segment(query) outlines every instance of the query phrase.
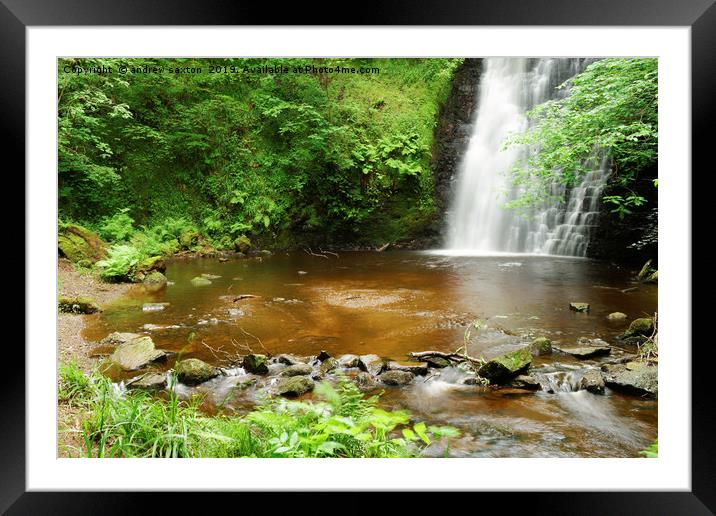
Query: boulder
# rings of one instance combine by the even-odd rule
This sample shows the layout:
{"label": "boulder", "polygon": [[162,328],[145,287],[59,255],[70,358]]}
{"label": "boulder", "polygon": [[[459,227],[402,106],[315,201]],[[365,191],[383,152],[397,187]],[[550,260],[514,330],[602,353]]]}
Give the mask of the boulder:
{"label": "boulder", "polygon": [[287,366],[280,374],[280,376],[288,377],[295,376],[301,376],[312,375],[313,369],[310,365],[303,363]]}
{"label": "boulder", "polygon": [[415,376],[413,373],[407,371],[393,370],[388,371],[384,372],[378,377],[384,384],[397,386],[402,385],[406,385],[412,382]]}
{"label": "boulder", "polygon": [[280,395],[290,397],[302,395],[313,390],[314,386],[314,382],[305,376],[292,376],[294,377],[280,378],[276,385],[276,392]]}
{"label": "boulder", "polygon": [[359,358],[359,363],[358,367],[363,371],[375,376],[379,375],[384,369],[385,365],[380,357],[374,354],[370,354],[366,355],[361,355]]}
{"label": "boulder", "polygon": [[608,346],[582,346],[563,348],[555,348],[562,352],[573,356],[579,359],[587,359],[599,356],[609,355],[611,351],[611,347],[607,345]]}
{"label": "boulder", "polygon": [[627,315],[621,312],[612,312],[614,313],[610,313],[607,317],[608,320],[613,321],[622,321],[626,320],[627,316]]}
{"label": "boulder", "polygon": [[338,361],[330,356],[320,364],[319,370],[321,375],[323,376],[337,367],[338,367]]}
{"label": "boulder", "polygon": [[59,296],[58,301],[58,310],[63,313],[86,314],[96,313],[101,311],[99,307],[92,299],[84,297],[77,297]]}
{"label": "boulder", "polygon": [[362,391],[368,391],[376,388],[377,384],[373,377],[369,372],[361,371],[355,378],[354,380],[358,388]]}
{"label": "boulder", "polygon": [[605,384],[602,374],[597,369],[588,369],[582,376],[578,384],[580,389],[584,389],[595,394],[604,394]]}
{"label": "boulder", "polygon": [[194,286],[207,286],[212,284],[212,282],[208,279],[200,276],[192,279],[191,282]]}
{"label": "boulder", "polygon": [[317,357],[318,360],[322,362],[326,361],[327,359],[331,358],[331,356],[327,351],[323,350],[321,350]]}
{"label": "boulder", "polygon": [[482,365],[477,372],[480,377],[488,379],[492,383],[500,384],[507,381],[528,369],[531,363],[532,358],[532,354],[529,347],[525,347],[515,351],[502,355],[491,360]]}
{"label": "boulder", "polygon": [[243,366],[246,371],[251,373],[258,374],[267,374],[269,370],[268,367],[268,360],[266,356],[261,354],[249,354],[244,357],[243,362]]}
{"label": "boulder", "polygon": [[190,358],[176,362],[174,369],[180,382],[189,385],[196,385],[207,381],[219,375],[219,370],[203,361],[195,358]]}
{"label": "boulder", "polygon": [[541,386],[540,382],[532,376],[526,375],[518,375],[510,382],[509,386],[515,388],[531,390],[540,390]]}
{"label": "boulder", "polygon": [[434,368],[444,368],[450,366],[450,361],[442,357],[434,356],[426,356],[423,360],[427,363],[429,367]]}
{"label": "boulder", "polygon": [[631,362],[626,364],[609,364],[608,367],[602,367],[604,381],[607,386],[616,391],[642,396],[654,398],[658,396],[658,366],[640,362]]}
{"label": "boulder", "polygon": [[107,252],[106,245],[97,234],[79,225],[67,225],[60,228],[58,235],[58,251],[60,255],[66,257],[71,261],[83,265],[91,265],[102,259],[107,258]]}
{"label": "boulder", "polygon": [[191,230],[185,230],[179,235],[178,240],[181,249],[185,250],[189,250],[199,244],[201,236],[198,232]]}
{"label": "boulder", "polygon": [[306,363],[305,359],[289,354],[281,354],[276,357],[276,362],[284,364],[290,366],[298,364],[302,364]]}
{"label": "boulder", "polygon": [[138,264],[133,275],[134,281],[143,282],[152,272],[159,272],[163,274],[166,270],[166,264],[164,260],[161,256],[154,256],[144,260]]}
{"label": "boulder", "polygon": [[156,271],[152,271],[143,278],[142,283],[146,289],[152,292],[155,292],[160,290],[167,286],[168,280],[166,276],[162,272]]}
{"label": "boulder", "polygon": [[244,235],[241,235],[234,240],[233,244],[235,250],[239,252],[244,253],[248,252],[252,245],[250,239]]}
{"label": "boulder", "polygon": [[536,356],[551,354],[552,352],[552,345],[551,340],[543,336],[534,339],[530,344],[530,350],[533,355]]}
{"label": "boulder", "polygon": [[141,336],[137,338],[118,345],[111,357],[111,361],[125,370],[137,370],[152,362],[166,357],[165,351],[156,349],[154,343],[150,337],[146,336]]}
{"label": "boulder", "polygon": [[345,368],[352,368],[359,367],[360,360],[357,355],[349,354],[345,354],[338,358],[338,366]]}
{"label": "boulder", "polygon": [[105,346],[116,346],[124,343],[141,337],[142,335],[134,333],[126,332],[114,332],[105,337],[98,343]]}
{"label": "boulder", "polygon": [[648,337],[652,335],[654,331],[654,323],[652,318],[639,318],[632,321],[628,329],[624,334],[625,337],[639,336],[643,336]]}
{"label": "boulder", "polygon": [[425,362],[406,362],[390,361],[387,365],[387,370],[398,371],[404,371],[412,373],[416,375],[426,375],[428,370],[428,364]]}
{"label": "boulder", "polygon": [[570,306],[570,310],[578,312],[587,312],[590,310],[590,306],[588,303],[580,302],[571,302],[569,306]]}
{"label": "boulder", "polygon": [[140,389],[150,391],[155,391],[164,389],[166,387],[167,379],[166,374],[162,373],[146,373],[127,382],[127,387],[130,389]]}

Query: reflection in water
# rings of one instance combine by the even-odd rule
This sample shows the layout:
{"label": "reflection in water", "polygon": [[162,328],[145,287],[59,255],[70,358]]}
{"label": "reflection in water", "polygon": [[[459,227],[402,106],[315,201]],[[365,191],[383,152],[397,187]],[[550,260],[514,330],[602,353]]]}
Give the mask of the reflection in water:
{"label": "reflection in water", "polygon": [[[557,345],[575,343],[579,337],[598,337],[615,344],[614,337],[625,329],[622,323],[608,322],[606,315],[617,310],[635,318],[656,311],[657,291],[654,285],[640,285],[636,291],[621,292],[630,285],[629,274],[611,265],[580,259],[530,256],[454,257],[400,251],[380,253],[345,252],[339,258],[319,259],[300,253],[218,263],[217,259],[176,260],[169,264],[167,275],[172,284],[162,291],[150,293],[139,287],[100,314],[89,317],[84,337],[97,341],[113,331],[130,331],[150,334],[159,347],[227,367],[232,356],[252,351],[315,356],[322,348],[332,354],[372,352],[389,359],[405,359],[408,352],[431,349],[448,352],[462,345],[465,331],[476,318],[487,322],[487,327],[473,333],[468,348],[471,355],[488,358],[523,345],[530,335],[548,335]],[[459,384],[462,372],[449,369],[430,379],[420,378],[408,388],[385,388],[384,405],[409,409],[419,418],[434,424],[454,424],[466,434],[450,446],[450,454],[480,456],[633,456],[656,437],[657,403],[608,392],[604,397],[565,388],[549,392],[500,391]],[[244,409],[255,401],[255,389],[235,389],[247,379],[241,370],[183,393],[206,392],[212,405]],[[580,362],[563,355],[537,357],[532,365],[543,373],[561,373],[599,364],[595,361]],[[570,301],[590,302],[592,311],[586,314],[569,311]],[[216,275],[207,286],[193,286],[191,279],[206,273]],[[142,311],[144,303],[169,303],[162,311]]]}

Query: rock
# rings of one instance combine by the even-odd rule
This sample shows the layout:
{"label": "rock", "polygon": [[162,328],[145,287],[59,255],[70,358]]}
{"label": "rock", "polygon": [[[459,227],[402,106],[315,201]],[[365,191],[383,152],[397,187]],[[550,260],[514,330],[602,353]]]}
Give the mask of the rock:
{"label": "rock", "polygon": [[245,253],[249,251],[252,245],[250,240],[246,235],[241,235],[234,240],[233,244],[236,251],[243,253]]}
{"label": "rock", "polygon": [[627,316],[627,315],[621,312],[612,312],[614,313],[610,313],[607,317],[608,320],[613,321],[621,321],[626,320]]}
{"label": "rock", "polygon": [[569,354],[579,359],[586,359],[610,354],[611,350],[611,346],[580,346],[582,347],[555,348],[562,352]]}
{"label": "rock", "polygon": [[652,335],[654,331],[654,324],[653,319],[649,318],[639,318],[632,321],[628,329],[624,334],[624,337],[641,336],[648,337]]}
{"label": "rock", "polygon": [[191,280],[191,283],[195,286],[207,286],[212,284],[212,283],[209,279],[202,277],[196,277]]}
{"label": "rock", "polygon": [[148,285],[157,285],[166,286],[168,280],[166,276],[162,272],[158,271],[152,271],[148,274],[147,274],[143,280],[143,284]]}
{"label": "rock", "polygon": [[569,306],[571,310],[578,312],[587,312],[590,310],[590,306],[588,303],[580,302],[571,302]]}
{"label": "rock", "polygon": [[362,391],[368,391],[376,388],[377,384],[373,377],[369,372],[361,371],[355,378],[354,380],[358,388]]}
{"label": "rock", "polygon": [[385,366],[381,358],[374,354],[369,354],[367,355],[361,355],[359,358],[359,362],[358,366],[361,370],[370,374],[370,375],[377,376],[384,370]]}
{"label": "rock", "polygon": [[317,357],[318,360],[322,362],[326,361],[329,358],[331,358],[331,355],[327,352],[325,350],[321,350]]}
{"label": "rock", "polygon": [[360,360],[357,355],[349,354],[345,354],[338,358],[338,366],[345,368],[352,368],[359,367]]}
{"label": "rock", "polygon": [[201,236],[198,232],[191,230],[185,230],[181,232],[178,238],[178,241],[181,249],[185,250],[189,250],[199,244]]}
{"label": "rock", "polygon": [[207,279],[211,280],[221,278],[221,276],[219,275],[208,273],[202,273],[200,276]]}
{"label": "rock", "polygon": [[588,369],[583,375],[579,382],[579,388],[584,389],[595,394],[604,394],[605,383],[602,375],[597,369]]}
{"label": "rock", "polygon": [[306,363],[305,359],[297,357],[293,355],[289,354],[281,354],[276,357],[276,362],[284,364],[290,366],[298,364],[304,364]]}
{"label": "rock", "polygon": [[502,383],[516,376],[529,368],[532,358],[532,354],[529,347],[525,347],[515,351],[502,355],[491,360],[480,367],[478,371],[478,375],[489,380],[492,383]]}
{"label": "rock", "polygon": [[165,307],[169,306],[171,304],[167,302],[163,302],[161,303],[147,303],[143,304],[142,309],[142,310],[146,312],[161,311],[165,309]]}
{"label": "rock", "polygon": [[309,274],[305,271],[300,270],[296,272],[300,275],[304,275]]}
{"label": "rock", "polygon": [[313,374],[313,369],[310,365],[303,363],[298,364],[290,365],[280,373],[280,376],[288,377],[295,376],[304,376]]}
{"label": "rock", "polygon": [[107,258],[107,252],[106,245],[97,234],[79,225],[67,225],[60,228],[58,235],[58,251],[60,255],[69,259],[70,261],[84,265],[91,265],[102,259]]}
{"label": "rock", "polygon": [[384,383],[388,385],[392,385],[396,386],[408,384],[412,382],[415,376],[413,373],[407,371],[393,370],[388,370],[390,371],[383,372],[378,378]]}
{"label": "rock", "polygon": [[133,275],[134,281],[143,282],[151,273],[156,272],[164,273],[166,270],[166,264],[164,260],[161,256],[154,256],[144,260],[138,264]]}
{"label": "rock", "polygon": [[338,361],[330,356],[320,364],[319,370],[321,375],[323,376],[337,367],[338,367]]}
{"label": "rock", "polygon": [[74,297],[60,296],[58,299],[58,310],[63,313],[86,314],[96,313],[101,311],[99,307],[92,299],[84,297]]}
{"label": "rock", "polygon": [[625,365],[623,364],[609,364],[608,367],[602,367],[604,381],[606,385],[616,391],[642,396],[651,397],[657,397],[658,393],[658,366],[637,362],[631,362]]}
{"label": "rock", "polygon": [[645,281],[649,283],[658,283],[658,271],[654,271]]}
{"label": "rock", "polygon": [[130,389],[139,389],[153,391],[161,390],[165,388],[167,381],[166,373],[147,373],[127,382],[127,387]]}
{"label": "rock", "polygon": [[142,337],[142,335],[134,333],[126,332],[113,332],[106,337],[99,341],[99,344],[107,346],[109,345],[116,346],[135,339]]}
{"label": "rock", "polygon": [[150,337],[146,336],[141,336],[137,338],[118,345],[111,357],[111,361],[125,370],[136,370],[154,361],[164,358],[166,355],[165,351],[156,349],[154,343]]}
{"label": "rock", "polygon": [[540,390],[541,386],[540,382],[535,378],[531,376],[527,375],[517,375],[512,381],[509,385],[512,387],[517,388],[531,390]]}
{"label": "rock", "polygon": [[477,376],[472,375],[464,378],[459,381],[460,384],[465,385],[485,385],[485,380]]}
{"label": "rock", "polygon": [[530,350],[533,355],[536,356],[551,354],[552,352],[552,345],[551,340],[547,338],[542,336],[534,339],[530,344]]}
{"label": "rock", "polygon": [[187,385],[194,385],[202,383],[219,375],[220,371],[216,368],[198,359],[192,358],[178,361],[174,367],[178,380]]}
{"label": "rock", "polygon": [[428,364],[425,362],[406,362],[390,361],[387,365],[387,370],[398,371],[404,371],[412,373],[416,375],[426,375],[428,370]]}
{"label": "rock", "polygon": [[220,256],[218,259],[218,260],[220,263],[224,263],[228,261],[228,258],[226,257]]}
{"label": "rock", "polygon": [[442,357],[433,356],[429,356],[422,359],[427,363],[429,367],[436,368],[444,368],[450,366],[450,361]]}
{"label": "rock", "polygon": [[244,357],[243,362],[243,366],[246,371],[251,373],[258,374],[267,374],[269,370],[268,369],[268,360],[266,356],[261,354],[249,354]]}
{"label": "rock", "polygon": [[305,376],[292,376],[294,377],[282,378],[276,383],[276,391],[279,395],[291,397],[295,396],[299,396],[313,390],[314,386],[314,382]]}

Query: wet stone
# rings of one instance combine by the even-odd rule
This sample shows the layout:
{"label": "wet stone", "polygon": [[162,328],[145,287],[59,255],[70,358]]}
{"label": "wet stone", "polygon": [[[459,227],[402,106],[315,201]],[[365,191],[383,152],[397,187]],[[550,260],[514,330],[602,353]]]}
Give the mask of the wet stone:
{"label": "wet stone", "polygon": [[378,377],[380,381],[388,385],[398,386],[402,385],[406,385],[412,382],[415,376],[413,373],[406,371],[394,370],[390,370],[383,373]]}
{"label": "wet stone", "polygon": [[426,362],[406,362],[390,361],[387,366],[388,369],[394,371],[404,371],[409,372],[416,375],[427,375],[428,365]]}

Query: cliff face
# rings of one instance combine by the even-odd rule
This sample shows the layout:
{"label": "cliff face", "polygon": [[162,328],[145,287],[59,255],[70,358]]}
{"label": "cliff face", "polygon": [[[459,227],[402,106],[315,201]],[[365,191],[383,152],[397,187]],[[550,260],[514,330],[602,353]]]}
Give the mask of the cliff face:
{"label": "cliff face", "polygon": [[437,208],[436,217],[420,247],[438,247],[442,245],[442,240],[445,233],[445,214],[449,206],[453,185],[461,159],[464,154],[470,135],[470,126],[473,121],[477,98],[477,88],[482,65],[482,59],[468,57],[455,73],[450,94],[447,101],[440,110],[432,152],[432,167],[435,183],[435,200]]}
{"label": "cliff face", "polygon": [[[658,211],[658,192],[652,181],[657,177],[656,166],[654,170],[645,170],[631,188],[633,192],[644,197],[647,201],[644,205],[632,208],[632,212],[622,219],[617,214],[611,213],[612,206],[603,202],[597,224],[592,233],[587,253],[588,257],[602,260],[639,266],[649,259],[657,261]],[[616,184],[608,184],[604,191],[603,196],[624,194],[623,190]]]}

